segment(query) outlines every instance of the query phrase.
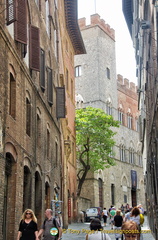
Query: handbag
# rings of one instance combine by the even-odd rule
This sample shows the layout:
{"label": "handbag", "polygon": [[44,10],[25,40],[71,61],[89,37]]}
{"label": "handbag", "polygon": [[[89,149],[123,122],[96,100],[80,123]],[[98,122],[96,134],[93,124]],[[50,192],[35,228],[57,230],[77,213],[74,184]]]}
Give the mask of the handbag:
{"label": "handbag", "polygon": [[140,214],[140,224],[141,226],[144,222],[144,218],[143,214]]}

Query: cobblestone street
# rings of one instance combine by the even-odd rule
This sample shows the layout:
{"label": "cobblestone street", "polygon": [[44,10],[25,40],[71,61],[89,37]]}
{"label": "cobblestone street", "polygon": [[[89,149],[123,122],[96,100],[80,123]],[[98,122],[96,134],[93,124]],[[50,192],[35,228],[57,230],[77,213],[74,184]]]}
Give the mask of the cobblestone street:
{"label": "cobblestone street", "polygon": [[[85,223],[87,222],[83,223],[76,223],[70,224],[68,229],[63,232],[63,240],[80,240],[80,239],[84,240],[86,235],[85,231],[88,230],[89,230],[89,223]],[[155,240],[152,235],[151,233],[143,233],[143,240]],[[145,217],[145,221],[143,225],[142,230],[150,230],[148,225],[147,218],[148,217]],[[111,230],[109,223],[109,219],[106,227],[104,227],[104,230]],[[115,234],[111,233],[109,233],[109,235],[111,238],[111,240],[115,240]],[[102,224],[103,226],[103,223]]]}

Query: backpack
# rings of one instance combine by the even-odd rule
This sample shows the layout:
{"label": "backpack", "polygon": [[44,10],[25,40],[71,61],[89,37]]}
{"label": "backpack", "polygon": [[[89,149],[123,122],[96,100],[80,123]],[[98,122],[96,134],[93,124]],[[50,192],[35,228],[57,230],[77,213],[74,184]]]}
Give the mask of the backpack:
{"label": "backpack", "polygon": [[[58,229],[57,225],[56,224],[56,220],[57,219],[53,218],[53,223],[54,227]],[[58,239],[59,237],[59,229],[57,235],[55,235],[55,238]],[[45,227],[46,220],[48,219],[45,219],[43,224]]]}
{"label": "backpack", "polygon": [[142,214],[140,214],[140,224],[141,226],[144,222],[144,215]]}

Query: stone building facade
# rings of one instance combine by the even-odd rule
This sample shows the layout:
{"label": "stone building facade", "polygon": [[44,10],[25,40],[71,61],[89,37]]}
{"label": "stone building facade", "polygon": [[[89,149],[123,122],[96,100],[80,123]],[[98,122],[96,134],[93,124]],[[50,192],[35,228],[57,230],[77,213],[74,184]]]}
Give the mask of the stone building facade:
{"label": "stone building facade", "polygon": [[137,70],[138,86],[138,104],[140,112],[140,140],[142,143],[142,151],[143,157],[145,178],[146,184],[146,199],[147,211],[150,227],[156,240],[158,237],[158,183],[157,179],[158,175],[158,146],[157,142],[158,136],[158,106],[158,45],[158,1],[154,0],[138,1],[134,0],[131,5],[129,0],[127,1],[123,0],[123,11],[125,18],[133,43],[135,50],[135,54]]}
{"label": "stone building facade", "polygon": [[115,31],[107,24],[105,22],[98,14],[91,15],[91,21],[90,25],[86,25],[86,18],[79,19],[79,24],[87,53],[86,55],[75,56],[76,90],[76,101],[77,107],[85,107],[90,106],[102,109],[108,114],[112,115],[114,119],[120,121],[120,127],[113,130],[117,132],[115,136],[115,144],[113,151],[116,165],[102,171],[102,170],[95,173],[90,172],[87,177],[82,190],[79,202],[79,208],[82,210],[86,210],[86,208],[91,206],[110,207],[110,205],[114,205],[118,208],[123,204],[129,203],[133,207],[141,202],[145,207],[144,184],[144,180],[142,164],[141,147],[141,143],[139,142],[138,123],[138,118],[139,114],[137,106],[138,102],[137,97],[137,89],[135,84],[124,78],[120,75],[116,76],[115,38]]}
{"label": "stone building facade", "polygon": [[[63,51],[65,50],[66,38],[70,46],[72,60],[75,54],[86,52],[85,51],[77,20],[77,1],[52,1],[22,0],[8,1],[2,0],[0,7],[0,48],[1,52],[0,65],[0,155],[1,162],[0,165],[0,214],[0,239],[7,240],[16,239],[19,221],[23,211],[27,208],[32,208],[37,216],[39,227],[44,219],[44,213],[46,208],[53,207],[54,215],[56,210],[63,210],[65,217],[68,212],[68,206],[63,204],[68,202],[68,189],[75,193],[75,182],[72,187],[67,180],[70,170],[74,180],[76,175],[75,162],[75,157],[71,168],[66,164],[68,151],[67,144],[72,138],[75,143],[74,120],[74,113],[70,117],[70,112],[75,112],[74,93],[72,98],[68,101],[69,96],[65,90],[66,80],[72,82],[72,91],[74,91],[73,59],[71,64],[64,65],[67,60]],[[64,225],[68,225],[68,218],[64,218]],[[67,78],[67,71],[71,72],[71,78]],[[54,202],[57,203],[54,209]],[[71,145],[75,148],[75,144]],[[69,12],[69,9],[74,10]],[[76,24],[71,25],[72,22]]]}

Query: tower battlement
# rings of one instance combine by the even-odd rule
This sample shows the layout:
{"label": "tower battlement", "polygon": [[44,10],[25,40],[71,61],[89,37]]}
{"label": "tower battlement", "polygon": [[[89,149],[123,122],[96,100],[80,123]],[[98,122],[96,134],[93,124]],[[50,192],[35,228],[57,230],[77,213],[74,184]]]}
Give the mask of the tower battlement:
{"label": "tower battlement", "polygon": [[81,30],[97,25],[107,34],[114,40],[115,40],[115,30],[112,28],[110,28],[110,25],[105,23],[105,20],[101,19],[99,14],[94,14],[90,16],[90,25],[86,25],[86,18],[84,17],[85,18],[80,18],[78,21],[79,26]]}
{"label": "tower battlement", "polygon": [[130,82],[127,78],[123,78],[123,76],[119,74],[117,76],[117,80],[118,86],[123,87],[124,91],[129,90],[127,91],[132,91],[133,93],[137,93],[137,87],[134,82]]}

